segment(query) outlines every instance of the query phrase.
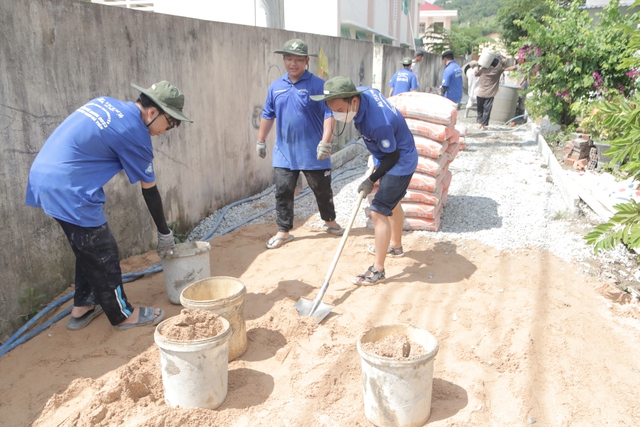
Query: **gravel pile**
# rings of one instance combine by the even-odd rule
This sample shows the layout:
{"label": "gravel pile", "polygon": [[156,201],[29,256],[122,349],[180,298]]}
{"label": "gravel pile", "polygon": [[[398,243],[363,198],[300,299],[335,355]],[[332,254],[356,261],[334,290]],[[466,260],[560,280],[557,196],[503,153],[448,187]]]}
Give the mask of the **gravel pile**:
{"label": "gravel pile", "polygon": [[[592,248],[586,245],[582,237],[601,221],[587,206],[583,205],[580,215],[570,214],[564,201],[538,151],[531,126],[527,124],[519,127],[491,126],[488,133],[476,133],[475,125],[458,121],[457,129],[467,133],[465,150],[460,152],[450,166],[453,176],[446,206],[443,210],[439,232],[412,231],[434,241],[476,240],[499,250],[516,252],[536,247],[544,249],[565,260],[581,262],[586,272],[595,260]],[[368,154],[364,149],[361,154],[334,172],[334,196],[339,224],[346,224],[357,201],[356,190],[365,173]],[[214,235],[220,233],[275,205],[273,190],[268,188],[253,201],[228,209]],[[599,264],[609,265],[608,274],[630,279],[637,275],[635,256],[622,247],[598,257]],[[317,214],[317,208],[313,194],[298,198],[295,204],[296,217],[306,219],[306,227],[320,227],[323,223]],[[199,240],[208,233],[220,217],[221,209],[203,221],[189,236],[189,240]],[[251,223],[263,223],[276,233],[275,210],[271,211],[255,219]],[[353,226],[365,226],[367,221],[362,208],[369,205],[365,199]],[[361,167],[343,172],[357,165]]]}

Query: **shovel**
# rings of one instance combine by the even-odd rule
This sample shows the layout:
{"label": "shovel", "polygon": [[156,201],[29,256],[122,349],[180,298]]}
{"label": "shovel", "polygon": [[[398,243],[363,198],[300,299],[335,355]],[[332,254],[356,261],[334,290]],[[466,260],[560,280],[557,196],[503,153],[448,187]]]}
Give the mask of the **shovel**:
{"label": "shovel", "polygon": [[[322,299],[328,287],[329,283],[347,239],[348,235],[357,215],[360,206],[362,201],[365,196],[363,190],[359,194],[355,207],[343,234],[337,251],[330,266],[327,274],[318,294],[314,300],[309,300],[302,298],[296,303],[296,308],[300,316],[314,316],[319,324],[330,312],[334,307],[323,302]],[[368,178],[373,171],[373,165],[371,165],[365,176]]]}

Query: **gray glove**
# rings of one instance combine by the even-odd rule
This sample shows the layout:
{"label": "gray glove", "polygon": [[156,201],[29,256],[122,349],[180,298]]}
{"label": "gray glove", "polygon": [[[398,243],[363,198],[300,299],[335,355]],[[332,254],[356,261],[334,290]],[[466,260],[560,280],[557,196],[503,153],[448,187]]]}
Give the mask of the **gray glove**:
{"label": "gray glove", "polygon": [[158,231],[158,245],[157,249],[158,255],[162,258],[172,255],[176,251],[176,247],[174,239],[173,232],[170,230],[169,234],[163,234]]}
{"label": "gray glove", "polygon": [[374,185],[374,181],[373,183],[369,178],[366,178],[359,186],[357,190],[358,193],[363,192],[364,192],[364,196],[366,196],[370,194],[373,189]]}
{"label": "gray glove", "polygon": [[264,158],[266,157],[266,142],[262,141],[257,141],[256,144],[256,151],[259,157]]}
{"label": "gray glove", "polygon": [[331,144],[329,143],[319,142],[318,146],[317,147],[317,159],[319,160],[323,160],[329,158],[331,155]]}

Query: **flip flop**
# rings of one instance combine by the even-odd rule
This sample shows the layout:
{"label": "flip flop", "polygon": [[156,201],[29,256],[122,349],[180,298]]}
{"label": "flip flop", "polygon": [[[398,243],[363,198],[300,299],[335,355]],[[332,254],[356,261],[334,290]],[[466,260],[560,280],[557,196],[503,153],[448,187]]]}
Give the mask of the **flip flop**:
{"label": "flip flop", "polygon": [[274,249],[278,248],[291,241],[294,239],[294,236],[290,234],[287,238],[277,237],[273,237],[266,243],[266,247],[269,249]]}
{"label": "flip flop", "polygon": [[115,325],[115,329],[124,330],[136,327],[148,325],[157,325],[163,319],[164,315],[164,309],[159,309],[161,314],[155,315],[155,309],[150,307],[140,307],[139,318],[137,323],[131,323]]}
{"label": "flip flop", "polygon": [[78,330],[83,328],[87,326],[94,318],[103,313],[101,306],[96,304],[93,309],[90,310],[80,317],[73,317],[72,315],[67,324],[67,328],[70,330]]}
{"label": "flip flop", "polygon": [[336,235],[341,235],[343,234],[345,230],[340,226],[339,225],[336,227],[331,227],[326,224],[325,223],[322,227],[325,232]]}

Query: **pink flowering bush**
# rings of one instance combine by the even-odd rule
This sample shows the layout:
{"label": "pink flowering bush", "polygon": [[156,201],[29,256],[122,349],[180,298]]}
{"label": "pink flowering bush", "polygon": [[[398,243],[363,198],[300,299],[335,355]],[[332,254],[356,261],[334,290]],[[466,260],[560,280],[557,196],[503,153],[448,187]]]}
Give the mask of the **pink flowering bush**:
{"label": "pink flowering bush", "polygon": [[[534,117],[547,115],[554,121],[562,125],[572,125],[577,115],[589,110],[591,102],[616,95],[628,96],[634,92],[637,87],[637,71],[631,67],[621,67],[622,59],[632,56],[629,46],[630,34],[625,32],[623,27],[631,25],[632,18],[620,14],[617,0],[602,13],[600,22],[594,22],[586,10],[578,10],[578,1],[569,7],[562,7],[552,1],[547,2],[551,12],[537,21],[529,17],[518,23],[525,29],[528,36],[518,41],[517,56],[527,60],[524,68],[530,75],[529,90],[532,94],[527,103],[527,109]],[[585,107],[575,106],[583,103]]]}

